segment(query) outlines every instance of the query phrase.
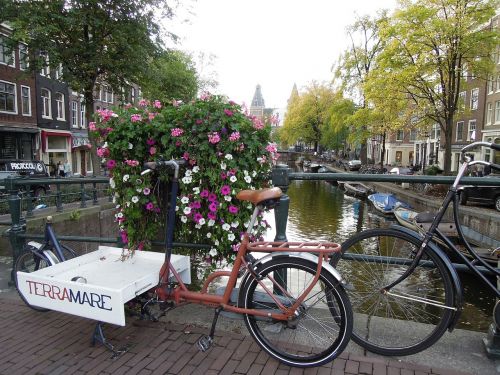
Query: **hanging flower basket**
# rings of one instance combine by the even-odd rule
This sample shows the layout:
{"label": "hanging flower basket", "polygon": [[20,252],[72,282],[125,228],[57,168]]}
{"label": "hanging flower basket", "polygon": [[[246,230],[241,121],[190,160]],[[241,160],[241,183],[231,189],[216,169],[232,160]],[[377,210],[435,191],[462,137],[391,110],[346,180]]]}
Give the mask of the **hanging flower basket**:
{"label": "hanging flower basket", "polygon": [[[255,117],[250,116],[238,105],[222,97],[205,94],[201,98],[186,104],[175,101],[166,105],[158,101],[150,102],[142,100],[138,108],[128,105],[114,112],[110,110],[98,111],[96,122],[88,126],[103,142],[96,152],[110,173],[110,185],[117,211],[115,217],[119,225],[121,238],[130,251],[148,249],[164,223],[165,214],[162,208],[160,191],[161,181],[167,181],[170,176],[148,174],[141,176],[143,162],[159,159],[167,160],[184,158],[188,165],[181,170],[179,193],[176,209],[176,241],[210,244],[211,248],[206,255],[213,261],[223,258],[230,262],[234,257],[234,252],[250,219],[253,207],[247,202],[241,202],[235,199],[237,192],[243,189],[258,189],[268,186],[271,167],[278,157],[276,145],[270,142],[270,125]],[[268,228],[268,224],[260,216],[256,233],[257,238]]]}

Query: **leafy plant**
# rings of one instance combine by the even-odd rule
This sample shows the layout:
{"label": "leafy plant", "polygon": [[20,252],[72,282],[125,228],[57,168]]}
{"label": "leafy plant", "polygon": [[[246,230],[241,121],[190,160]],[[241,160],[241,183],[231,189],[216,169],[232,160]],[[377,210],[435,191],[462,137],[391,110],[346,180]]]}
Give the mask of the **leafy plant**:
{"label": "leafy plant", "polygon": [[[185,104],[175,101],[171,104],[163,105],[158,101],[152,103],[142,100],[137,108],[128,106],[115,112],[108,110],[98,111],[97,123],[91,123],[89,128],[105,142],[97,151],[111,173],[110,185],[114,192],[114,200],[117,204],[116,220],[119,224],[122,241],[128,244],[129,250],[148,249],[163,223],[165,215],[162,202],[162,183],[169,180],[168,174],[148,174],[141,176],[142,166],[145,161],[161,159],[184,159],[188,162],[179,179],[180,185],[176,209],[177,215],[176,240],[197,243],[207,243],[212,246],[207,255],[212,262],[222,257],[230,262],[234,257],[234,252],[250,219],[253,208],[250,203],[237,201],[234,196],[242,189],[258,189],[268,185],[268,177],[272,164],[277,158],[276,145],[270,142],[270,126],[259,119],[243,112],[240,106],[219,96],[204,94],[201,98]],[[260,236],[269,225],[259,216],[255,236]]]}

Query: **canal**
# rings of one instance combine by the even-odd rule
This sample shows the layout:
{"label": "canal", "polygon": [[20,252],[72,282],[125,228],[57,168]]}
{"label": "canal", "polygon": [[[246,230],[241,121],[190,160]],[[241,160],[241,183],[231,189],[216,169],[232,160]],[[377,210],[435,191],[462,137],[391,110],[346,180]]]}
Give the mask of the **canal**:
{"label": "canal", "polygon": [[[341,243],[356,232],[370,228],[385,227],[397,223],[394,218],[379,215],[369,206],[367,201],[348,196],[338,187],[324,181],[292,181],[287,193],[290,198],[290,208],[287,226],[287,237],[289,241],[331,241]],[[492,314],[495,298],[486,286],[469,274],[460,274],[464,291],[464,307],[458,327],[460,328],[478,331],[486,331],[492,320]],[[272,228],[265,238],[274,240],[275,232]],[[272,213],[268,213],[268,222],[273,223]]]}

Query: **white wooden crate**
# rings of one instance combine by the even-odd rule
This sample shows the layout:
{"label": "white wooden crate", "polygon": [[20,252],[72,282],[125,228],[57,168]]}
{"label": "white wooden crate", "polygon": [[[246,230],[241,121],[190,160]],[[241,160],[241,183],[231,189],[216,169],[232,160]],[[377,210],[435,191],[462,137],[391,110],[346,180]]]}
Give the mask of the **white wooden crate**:
{"label": "white wooden crate", "polygon": [[[136,251],[133,257],[123,261],[119,259],[123,249],[114,247],[100,246],[98,250],[31,273],[17,272],[19,290],[31,305],[67,313],[123,326],[125,325],[124,303],[153,287],[158,283],[160,270],[164,262],[165,254],[145,251]],[[171,261],[176,270],[180,275],[183,282],[189,284],[191,279],[189,257],[172,254]],[[87,282],[71,281],[76,277],[84,278]]]}

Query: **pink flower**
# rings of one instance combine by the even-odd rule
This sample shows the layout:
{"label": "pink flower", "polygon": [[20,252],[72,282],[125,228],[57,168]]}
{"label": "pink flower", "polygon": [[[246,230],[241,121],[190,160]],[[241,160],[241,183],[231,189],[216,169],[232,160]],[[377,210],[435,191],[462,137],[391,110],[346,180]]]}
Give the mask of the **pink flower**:
{"label": "pink flower", "polygon": [[154,145],[156,141],[153,139],[149,138],[146,142],[148,146],[149,145],[150,146]]}
{"label": "pink flower", "polygon": [[138,245],[138,248],[136,248],[140,251],[142,251],[144,247],[144,242],[141,241]]}
{"label": "pink flower", "polygon": [[99,147],[97,150],[97,155],[102,158],[103,156],[104,158],[104,154],[106,149],[102,148]]}
{"label": "pink flower", "polygon": [[178,140],[177,140],[175,144],[177,146],[175,147],[180,147],[182,144],[182,142]]}
{"label": "pink flower", "polygon": [[152,155],[156,154],[156,147],[152,146],[153,147],[150,147],[149,151],[150,155]]}
{"label": "pink flower", "polygon": [[215,220],[216,218],[216,214],[213,212],[208,212],[207,215],[208,219]]}
{"label": "pink flower", "polygon": [[240,139],[240,133],[238,132],[235,132],[231,133],[231,134],[229,138],[230,141],[236,141]]}
{"label": "pink flower", "polygon": [[233,116],[233,112],[232,111],[228,109],[224,109],[224,113],[228,116],[230,117]]}
{"label": "pink flower", "polygon": [[112,116],[113,117],[117,117],[117,116],[113,111],[106,109],[104,110],[97,110],[98,115],[101,119],[102,122],[106,122],[110,120]]}
{"label": "pink flower", "polygon": [[112,159],[109,159],[107,162],[107,168],[109,169],[113,169],[116,165],[116,161]]}
{"label": "pink flower", "polygon": [[222,180],[224,180],[228,177],[227,176],[225,172],[221,172],[220,176]]}
{"label": "pink flower", "polygon": [[148,202],[146,205],[146,209],[149,211],[155,210],[154,209],[154,204],[152,202]]}
{"label": "pink flower", "polygon": [[228,209],[229,212],[233,214],[239,213],[238,212],[238,208],[236,206],[230,205]]}
{"label": "pink flower", "polygon": [[96,126],[95,122],[90,122],[89,125],[89,129],[90,131],[94,131],[96,130]]}
{"label": "pink flower", "polygon": [[120,234],[121,237],[121,241],[125,244],[129,243],[128,242],[128,238],[127,233],[126,231],[121,231]]}
{"label": "pink flower", "polygon": [[194,214],[193,219],[196,223],[199,223],[200,220],[203,219],[203,215],[198,212]]}
{"label": "pink flower", "polygon": [[127,159],[126,161],[125,159],[125,163],[130,166],[134,167],[139,165],[139,161],[135,160],[131,160]]}
{"label": "pink flower", "polygon": [[203,101],[207,101],[211,98],[211,94],[208,92],[204,92],[200,95],[200,99]]}
{"label": "pink flower", "polygon": [[209,206],[209,210],[212,212],[216,212],[217,210],[218,205],[217,204],[216,202],[212,202]]}
{"label": "pink flower", "polygon": [[216,202],[217,198],[217,196],[215,194],[211,193],[210,193],[208,197],[208,200],[211,202]]}
{"label": "pink flower", "polygon": [[203,120],[201,119],[196,119],[195,123],[198,125],[202,124],[203,122]]}
{"label": "pink flower", "polygon": [[193,202],[192,203],[192,208],[199,209],[201,208],[201,203],[199,201],[195,201]]}
{"label": "pink flower", "polygon": [[148,189],[147,187],[143,189],[143,194],[147,196],[148,195],[149,195],[151,191],[149,187]]}
{"label": "pink flower", "polygon": [[188,152],[184,152],[183,157],[183,159],[188,160],[189,160],[189,153]]}
{"label": "pink flower", "polygon": [[171,136],[173,137],[177,137],[181,136],[184,132],[184,130],[180,128],[175,128],[171,130]]}
{"label": "pink flower", "polygon": [[266,146],[266,150],[271,153],[273,153],[277,152],[277,147],[276,143],[270,143]]}
{"label": "pink flower", "polygon": [[205,198],[207,198],[209,195],[209,191],[206,189],[205,189],[201,191],[200,196],[200,197]]}
{"label": "pink flower", "polygon": [[217,144],[220,140],[220,135],[216,132],[211,132],[213,133],[209,133],[208,136],[209,142],[213,144]]}
{"label": "pink flower", "polygon": [[172,104],[174,107],[179,107],[181,103],[181,101],[174,100],[173,99]]}
{"label": "pink flower", "polygon": [[149,113],[148,114],[148,119],[151,121],[156,117],[157,113],[153,112]]}
{"label": "pink flower", "polygon": [[146,107],[148,105],[148,101],[144,99],[141,99],[139,102],[139,106],[144,107]]}
{"label": "pink flower", "polygon": [[252,120],[253,124],[253,128],[259,130],[263,129],[264,127],[264,123],[257,117],[253,117]]}
{"label": "pink flower", "polygon": [[231,193],[231,189],[228,185],[224,185],[221,189],[221,194],[225,195],[229,195]]}
{"label": "pink flower", "polygon": [[131,122],[138,122],[142,120],[142,116],[139,114],[135,114],[131,116]]}
{"label": "pink flower", "polygon": [[277,114],[273,114],[270,118],[270,120],[269,120],[272,125],[278,125],[280,121],[279,119],[279,115]]}
{"label": "pink flower", "polygon": [[159,100],[155,100],[153,104],[154,107],[160,109],[162,106],[161,102]]}

